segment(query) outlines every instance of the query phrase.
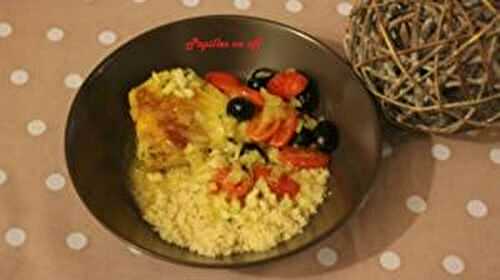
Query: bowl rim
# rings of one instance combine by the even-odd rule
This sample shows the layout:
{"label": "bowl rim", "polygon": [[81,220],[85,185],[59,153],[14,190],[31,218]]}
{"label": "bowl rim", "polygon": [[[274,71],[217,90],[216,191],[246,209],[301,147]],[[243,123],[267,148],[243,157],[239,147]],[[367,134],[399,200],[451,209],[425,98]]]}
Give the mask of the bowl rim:
{"label": "bowl rim", "polygon": [[[354,72],[345,59],[330,47],[312,35],[299,29],[284,23],[262,17],[233,14],[219,14],[215,15],[205,15],[183,18],[165,23],[151,28],[147,28],[128,39],[108,54],[92,69],[90,73],[85,79],[72,101],[69,112],[67,116],[64,134],[64,150],[66,167],[72,184],[72,188],[81,203],[90,214],[91,218],[106,231],[126,245],[127,249],[132,248],[137,250],[143,254],[163,261],[192,267],[211,268],[243,268],[265,263],[276,260],[282,259],[311,247],[325,239],[341,228],[359,212],[366,203],[374,189],[374,182],[380,168],[382,141],[382,134],[381,130],[380,117],[376,110],[375,103],[364,84]],[[76,168],[72,167],[72,162],[69,158],[70,150],[70,145],[68,140],[70,132],[70,124],[76,109],[81,102],[80,100],[90,83],[100,74],[101,70],[105,68],[107,64],[112,63],[117,56],[128,46],[142,37],[152,32],[174,25],[195,20],[202,20],[204,19],[230,19],[252,21],[256,21],[275,26],[284,31],[292,33],[308,41],[336,58],[339,62],[348,68],[353,79],[357,80],[372,104],[372,114],[375,119],[375,145],[377,148],[375,162],[375,167],[368,180],[368,186],[359,203],[336,224],[322,234],[317,236],[310,241],[281,254],[257,260],[232,263],[201,263],[163,255],[143,247],[124,237],[98,218],[83,199],[79,189],[74,182],[76,177]]]}

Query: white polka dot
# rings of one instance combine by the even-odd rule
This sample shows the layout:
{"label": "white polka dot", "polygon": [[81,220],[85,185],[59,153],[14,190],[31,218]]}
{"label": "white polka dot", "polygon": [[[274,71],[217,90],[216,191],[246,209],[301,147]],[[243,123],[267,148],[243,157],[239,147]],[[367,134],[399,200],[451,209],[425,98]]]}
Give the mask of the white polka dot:
{"label": "white polka dot", "polygon": [[394,252],[390,251],[386,251],[380,256],[379,261],[381,266],[385,269],[391,271],[393,271],[399,268],[401,264],[399,255]]}
{"label": "white polka dot", "polygon": [[482,218],[488,215],[488,208],[486,204],[483,201],[479,200],[472,200],[467,203],[466,207],[467,211],[472,217],[477,218]]}
{"label": "white polka dot", "polygon": [[9,23],[5,22],[0,22],[0,38],[5,38],[9,36],[12,32],[12,27]]}
{"label": "white polka dot", "polygon": [[195,7],[199,5],[200,1],[201,0],[182,0],[183,5],[187,7]]}
{"label": "white polka dot", "polygon": [[345,16],[349,16],[351,14],[352,8],[353,8],[351,3],[347,2],[342,2],[337,5],[337,12],[342,15]]}
{"label": "white polka dot", "polygon": [[0,169],[0,186],[6,183],[8,179],[8,176],[6,172],[2,169]]}
{"label": "white polka dot", "polygon": [[285,5],[285,9],[290,12],[293,13],[297,13],[301,11],[302,11],[303,7],[303,3],[298,0],[288,0]]}
{"label": "white polka dot", "polygon": [[383,145],[382,152],[382,157],[385,158],[390,157],[392,155],[393,151],[393,150],[392,146],[388,143],[384,143]]}
{"label": "white polka dot", "polygon": [[443,268],[449,273],[453,275],[457,275],[462,273],[464,271],[465,267],[463,260],[459,257],[455,255],[448,255],[443,259],[442,264]]}
{"label": "white polka dot", "polygon": [[81,250],[86,247],[88,243],[88,239],[87,238],[83,233],[78,232],[74,232],[69,234],[66,238],[66,244],[70,249],[77,250]]}
{"label": "white polka dot", "polygon": [[338,255],[336,251],[334,249],[326,247],[327,248],[322,248],[318,251],[316,256],[318,261],[321,265],[329,267],[335,265],[338,259]]}
{"label": "white polka dot", "polygon": [[432,154],[435,159],[440,160],[445,160],[449,159],[451,155],[451,151],[450,150],[446,145],[440,144],[435,144],[432,148]]}
{"label": "white polka dot", "polygon": [[147,0],[133,0],[134,3],[139,4],[145,3]]}
{"label": "white polka dot", "polygon": [[128,247],[129,252],[134,255],[137,256],[141,256],[142,254],[142,252],[138,249],[134,247],[130,247],[132,246]]}
{"label": "white polka dot", "polygon": [[99,33],[98,37],[98,41],[103,45],[107,46],[113,44],[117,39],[117,35],[114,31],[108,30],[106,30]]}
{"label": "white polka dot", "polygon": [[81,85],[83,83],[83,79],[79,74],[73,73],[71,73],[67,75],[64,80],[64,83],[67,88],[74,89],[78,89]]}
{"label": "white polka dot", "polygon": [[417,195],[413,195],[407,198],[406,205],[409,210],[415,213],[421,213],[425,212],[427,208],[427,204],[424,199]]}
{"label": "white polka dot", "polygon": [[26,233],[23,229],[15,227],[12,227],[5,232],[4,238],[7,244],[14,247],[18,247],[22,245],[23,245],[26,240]]}
{"label": "white polka dot", "polygon": [[48,189],[53,191],[57,191],[62,189],[65,185],[66,184],[66,180],[64,176],[58,173],[53,173],[47,177],[45,183]]}
{"label": "white polka dot", "polygon": [[49,41],[56,42],[61,41],[64,37],[64,32],[61,28],[57,27],[51,27],[47,32],[46,36]]}
{"label": "white polka dot", "polygon": [[39,136],[45,132],[47,128],[46,123],[41,120],[31,120],[27,125],[27,130],[30,135],[35,136]]}
{"label": "white polka dot", "polygon": [[10,76],[10,81],[15,85],[19,85],[17,86],[23,85],[27,83],[29,79],[29,74],[26,70],[22,69],[17,69],[13,71]]}
{"label": "white polka dot", "polygon": [[234,0],[233,3],[233,4],[237,9],[242,10],[246,10],[250,8],[251,6],[251,1],[249,0]]}
{"label": "white polka dot", "polygon": [[500,148],[494,148],[492,149],[491,150],[489,156],[492,162],[496,164],[500,164]]}

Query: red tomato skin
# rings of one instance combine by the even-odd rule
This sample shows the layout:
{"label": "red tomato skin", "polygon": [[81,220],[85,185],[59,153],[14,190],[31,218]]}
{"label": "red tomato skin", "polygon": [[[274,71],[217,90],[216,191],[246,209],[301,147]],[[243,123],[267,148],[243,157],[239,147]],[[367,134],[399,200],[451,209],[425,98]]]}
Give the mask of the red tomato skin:
{"label": "red tomato skin", "polygon": [[260,108],[264,106],[265,100],[263,96],[257,91],[245,86],[242,86],[238,87],[233,90],[233,94],[236,96],[240,96],[246,98],[255,105]]}
{"label": "red tomato skin", "polygon": [[284,146],[288,144],[295,134],[296,129],[299,123],[299,120],[297,116],[296,112],[292,111],[289,117],[284,121],[280,127],[280,128],[276,134],[274,134],[269,143],[271,146],[279,148]]}
{"label": "red tomato skin", "polygon": [[248,87],[241,83],[241,82],[237,77],[230,73],[221,71],[212,71],[205,74],[205,80],[217,88],[230,97],[237,97],[241,96],[246,98],[255,105],[259,107],[259,108],[263,106],[265,101],[263,96],[259,92]]}
{"label": "red tomato skin", "polygon": [[305,90],[309,82],[305,76],[298,72],[292,69],[289,69],[278,73],[271,78],[268,82],[266,86],[270,93],[281,97],[285,99],[289,99],[298,95]]}
{"label": "red tomato skin", "polygon": [[263,123],[259,117],[257,117],[250,121],[247,127],[246,132],[250,139],[257,142],[264,142],[271,138],[278,130],[282,121],[274,121]]}
{"label": "red tomato skin", "polygon": [[229,92],[242,85],[240,80],[235,76],[232,74],[227,72],[217,71],[213,71],[206,74],[205,75],[205,80],[207,81],[219,89],[225,92]]}
{"label": "red tomato skin", "polygon": [[233,182],[229,181],[228,177],[231,171],[230,167],[226,166],[218,170],[214,176],[213,181],[217,184],[217,189],[215,192],[222,190],[224,191],[232,198],[244,199],[247,193],[253,188],[255,181],[253,174],[245,180],[238,182]]}
{"label": "red tomato skin", "polygon": [[282,197],[287,194],[292,198],[293,198],[297,195],[300,190],[300,185],[296,182],[289,176],[287,175],[281,175],[277,182],[273,184],[271,184],[271,190],[275,193],[280,197]]}
{"label": "red tomato skin", "polygon": [[298,148],[290,147],[284,147],[279,153],[278,157],[281,162],[286,163],[299,168],[318,168],[327,167],[330,160],[330,156],[314,150]]}

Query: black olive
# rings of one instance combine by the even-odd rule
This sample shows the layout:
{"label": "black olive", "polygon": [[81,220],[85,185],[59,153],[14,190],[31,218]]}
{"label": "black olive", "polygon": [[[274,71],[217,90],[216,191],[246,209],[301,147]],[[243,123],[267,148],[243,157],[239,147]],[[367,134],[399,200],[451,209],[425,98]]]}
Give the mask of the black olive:
{"label": "black olive", "polygon": [[276,72],[276,71],[269,68],[259,68],[252,73],[251,78],[262,79],[268,80],[272,78]]}
{"label": "black olive", "polygon": [[255,112],[255,106],[250,101],[245,98],[241,97],[237,97],[232,99],[228,102],[226,110],[228,115],[230,115],[237,119],[237,120],[242,121],[248,120],[252,118]]}
{"label": "black olive", "polygon": [[315,140],[313,131],[307,128],[303,127],[304,128],[301,128],[300,132],[296,134],[292,141],[292,144],[304,147],[307,147],[313,143],[314,141]]}
{"label": "black olive", "polygon": [[336,126],[333,122],[326,120],[322,120],[324,121],[319,122],[315,128],[313,132],[314,134],[315,142],[317,145],[318,149],[324,152],[328,152],[328,153],[332,152],[337,148],[338,144],[338,130]]}
{"label": "black olive", "polygon": [[247,86],[255,90],[260,90],[260,88],[266,87],[267,81],[268,80],[254,78],[250,78],[247,82]]}
{"label": "black olive", "polygon": [[306,113],[310,113],[314,112],[317,108],[319,103],[319,95],[315,84],[310,80],[309,81],[308,85],[305,90],[295,97],[299,101],[300,105],[297,109],[301,112]]}
{"label": "black olive", "polygon": [[276,71],[273,70],[268,68],[259,68],[253,72],[250,78],[248,79],[247,84],[250,88],[257,90],[261,88],[266,86],[267,82],[273,77],[276,72]]}
{"label": "black olive", "polygon": [[254,143],[244,143],[240,151],[240,153],[239,155],[241,156],[247,152],[251,152],[249,151],[255,150],[261,155],[263,159],[267,162],[269,161],[268,157],[265,151],[258,145]]}

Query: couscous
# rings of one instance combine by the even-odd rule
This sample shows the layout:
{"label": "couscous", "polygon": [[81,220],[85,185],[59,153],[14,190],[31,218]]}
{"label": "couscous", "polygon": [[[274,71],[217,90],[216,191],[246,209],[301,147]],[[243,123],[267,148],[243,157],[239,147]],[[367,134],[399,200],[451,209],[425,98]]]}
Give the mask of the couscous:
{"label": "couscous", "polygon": [[132,170],[133,186],[131,190],[145,219],[163,239],[202,255],[212,257],[248,252],[265,251],[300,233],[325,197],[330,174],[328,168],[330,153],[336,146],[336,129],[332,123],[315,116],[311,112],[317,99],[309,90],[308,79],[299,72],[291,69],[275,73],[268,69],[257,70],[246,85],[227,72],[209,72],[203,79],[190,69],[175,68],[152,74],[147,81],[131,90],[129,94],[130,113],[135,125],[137,137],[137,160]]}

